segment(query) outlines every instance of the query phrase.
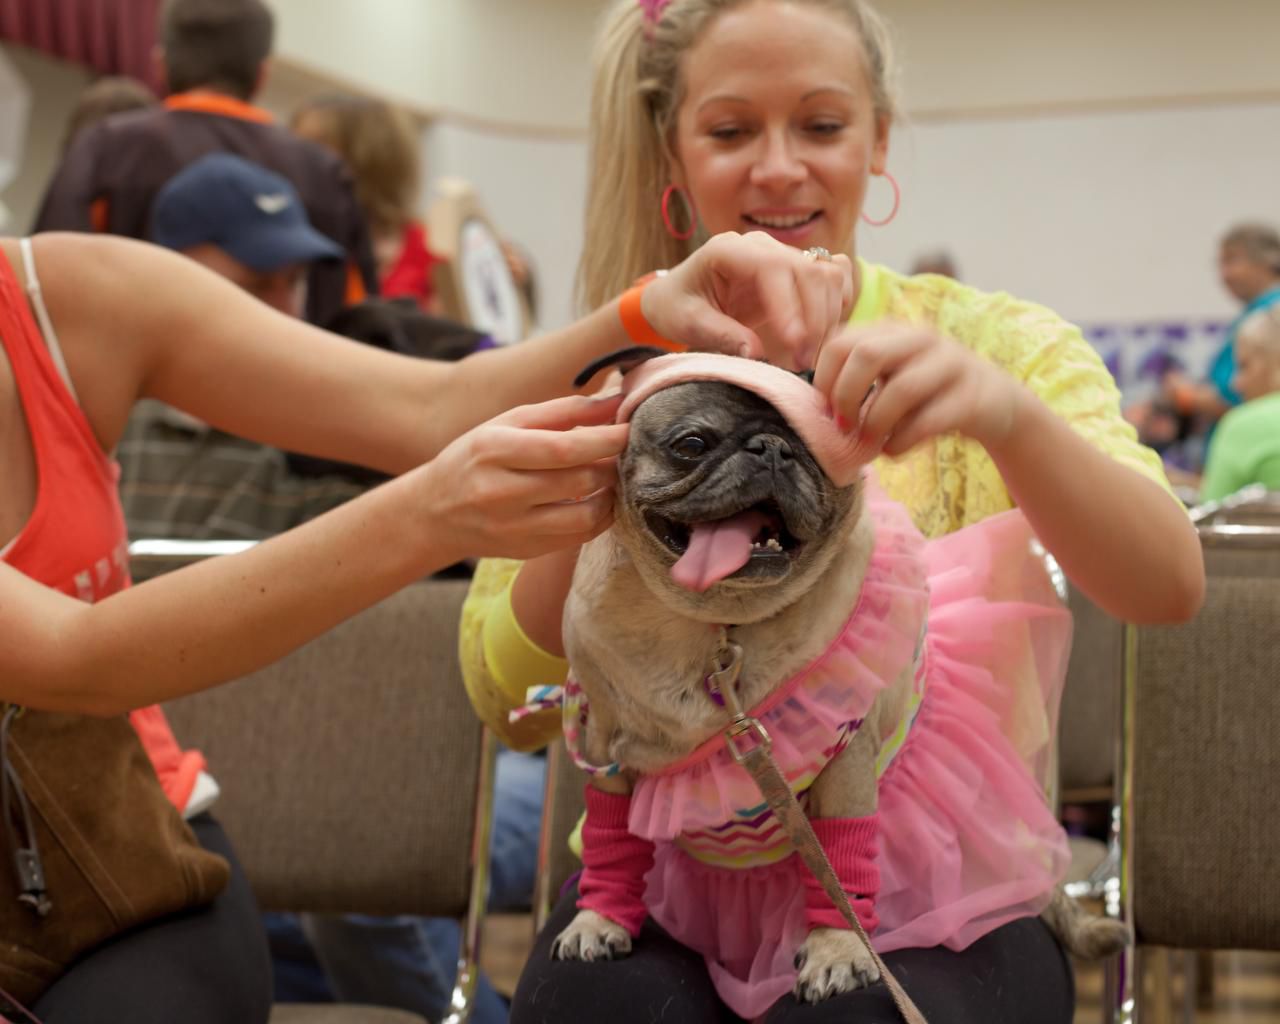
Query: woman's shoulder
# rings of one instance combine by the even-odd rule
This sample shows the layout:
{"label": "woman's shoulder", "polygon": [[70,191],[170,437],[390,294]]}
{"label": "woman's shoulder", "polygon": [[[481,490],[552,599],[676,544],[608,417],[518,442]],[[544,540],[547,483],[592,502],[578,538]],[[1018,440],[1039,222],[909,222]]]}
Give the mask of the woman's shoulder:
{"label": "woman's shoulder", "polygon": [[882,282],[884,316],[902,316],[912,314],[911,319],[924,319],[965,329],[967,333],[984,330],[1018,328],[1026,329],[1059,328],[1078,331],[1071,323],[1045,305],[1017,297],[1005,291],[986,291],[960,281],[936,274],[905,275],[884,267],[876,267]]}
{"label": "woman's shoulder", "polygon": [[1023,377],[1050,349],[1092,351],[1079,328],[1045,305],[1014,296],[1004,291],[985,291],[968,284],[935,274],[906,275],[878,266],[881,317],[930,324],[940,332]]}

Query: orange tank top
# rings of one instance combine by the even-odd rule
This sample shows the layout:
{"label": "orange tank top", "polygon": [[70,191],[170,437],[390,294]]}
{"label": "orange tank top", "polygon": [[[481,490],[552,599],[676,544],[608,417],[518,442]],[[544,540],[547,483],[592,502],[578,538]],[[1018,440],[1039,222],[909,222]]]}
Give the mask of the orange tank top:
{"label": "orange tank top", "polygon": [[[127,533],[117,491],[118,465],[104,454],[83,412],[63,380],[31,312],[13,268],[0,249],[0,341],[7,356],[33,444],[38,483],[34,511],[18,535],[0,550],[0,559],[40,583],[89,603],[103,599],[129,586]],[[181,751],[159,706],[133,711],[130,718],[151,759],[167,795],[180,811],[185,807],[205,760],[197,751]]]}

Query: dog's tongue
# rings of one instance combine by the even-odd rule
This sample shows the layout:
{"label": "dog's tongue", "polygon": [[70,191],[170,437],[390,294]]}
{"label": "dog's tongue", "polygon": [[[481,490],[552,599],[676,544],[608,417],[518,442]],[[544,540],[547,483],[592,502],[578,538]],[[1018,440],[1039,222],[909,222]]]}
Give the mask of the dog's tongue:
{"label": "dog's tongue", "polygon": [[750,559],[753,540],[768,521],[765,515],[757,511],[747,511],[727,519],[692,526],[687,550],[671,569],[672,578],[681,586],[694,591],[701,592],[740,569]]}

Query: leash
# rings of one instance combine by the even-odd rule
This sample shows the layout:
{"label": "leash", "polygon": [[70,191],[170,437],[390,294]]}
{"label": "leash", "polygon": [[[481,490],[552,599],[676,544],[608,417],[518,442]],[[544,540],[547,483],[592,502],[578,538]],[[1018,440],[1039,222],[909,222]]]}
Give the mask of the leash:
{"label": "leash", "polygon": [[726,744],[734,760],[748,771],[804,863],[819,882],[830,900],[857,936],[875,963],[897,1009],[905,1024],[927,1024],[926,1019],[874,950],[804,812],[771,753],[771,737],[758,720],[745,714],[737,695],[736,684],[741,672],[743,654],[741,646],[728,639],[727,630],[721,629],[721,646],[708,682],[713,682],[732,717],[724,733]]}

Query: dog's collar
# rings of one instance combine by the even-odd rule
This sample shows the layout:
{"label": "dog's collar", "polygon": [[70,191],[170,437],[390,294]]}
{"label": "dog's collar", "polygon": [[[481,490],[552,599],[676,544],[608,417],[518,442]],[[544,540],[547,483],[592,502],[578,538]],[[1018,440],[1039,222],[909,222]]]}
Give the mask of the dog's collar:
{"label": "dog's collar", "polygon": [[[541,686],[529,688],[524,705],[511,711],[508,717],[513,724],[533,714],[559,707],[562,714],[562,729],[567,749],[578,768],[590,776],[603,777],[615,776],[621,772],[621,765],[616,761],[601,765],[595,764],[588,760],[582,748],[581,733],[589,717],[589,702],[579,683],[571,676],[563,686]],[[728,709],[736,724],[739,719],[747,723],[734,733],[735,737],[751,732],[759,742],[769,743],[768,733],[756,719],[747,717],[743,712],[737,691],[737,684],[741,671],[743,648],[728,637],[729,626],[716,626],[720,642],[702,683],[709,698],[719,707]],[[726,742],[737,759],[739,750],[726,734]]]}

